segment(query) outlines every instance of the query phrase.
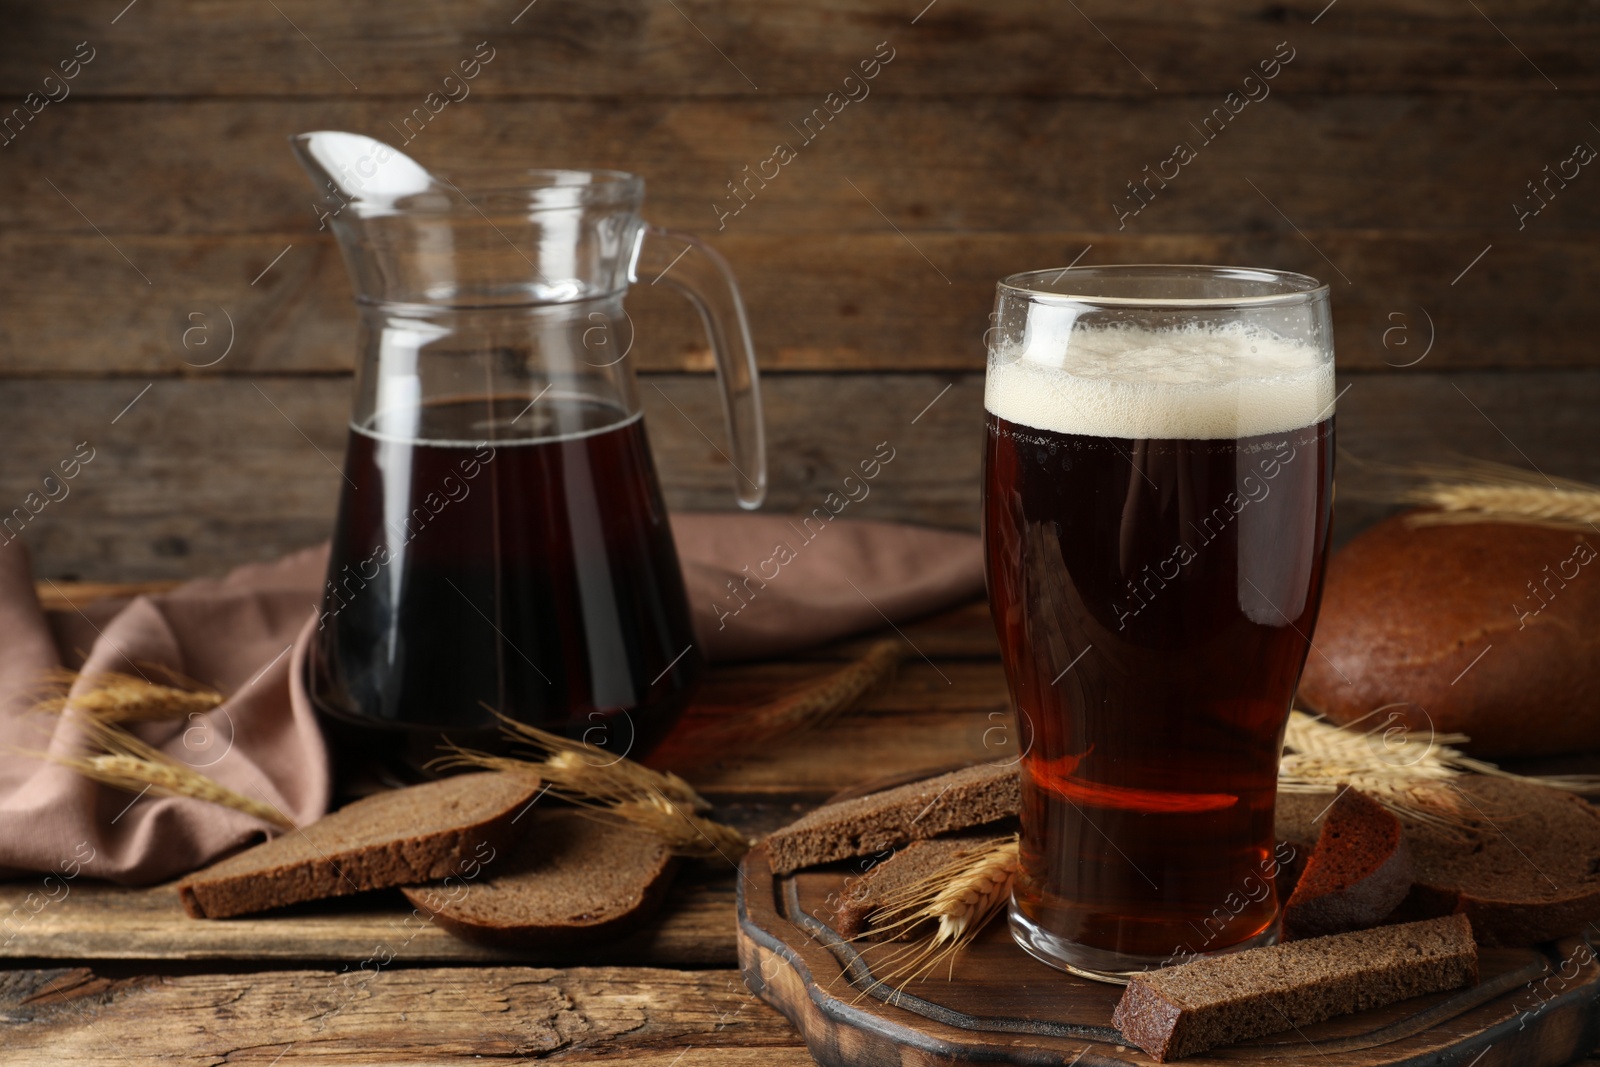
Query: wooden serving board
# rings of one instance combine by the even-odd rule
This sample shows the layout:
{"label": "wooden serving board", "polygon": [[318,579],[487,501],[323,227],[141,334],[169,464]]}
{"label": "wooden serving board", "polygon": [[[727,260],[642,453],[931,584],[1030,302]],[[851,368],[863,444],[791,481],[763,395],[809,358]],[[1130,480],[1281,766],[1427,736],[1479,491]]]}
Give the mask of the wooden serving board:
{"label": "wooden serving board", "polygon": [[[901,991],[876,981],[891,945],[844,941],[827,922],[851,873],[845,864],[778,877],[772,872],[764,846],[745,857],[738,894],[738,950],[743,977],[751,991],[789,1017],[822,1067],[932,1067],[1150,1064],[1152,1057],[1125,1043],[1110,1021],[1121,988],[1061,973],[1033,959],[1013,943],[1003,921],[996,919],[957,960],[948,979],[944,970]],[[1313,1064],[1325,1067],[1396,1065],[1555,1067],[1584,1057],[1600,1038],[1600,969],[1584,941],[1574,938],[1533,949],[1483,949],[1480,983],[1472,989],[1420,998],[1190,1057],[1184,1064]]]}

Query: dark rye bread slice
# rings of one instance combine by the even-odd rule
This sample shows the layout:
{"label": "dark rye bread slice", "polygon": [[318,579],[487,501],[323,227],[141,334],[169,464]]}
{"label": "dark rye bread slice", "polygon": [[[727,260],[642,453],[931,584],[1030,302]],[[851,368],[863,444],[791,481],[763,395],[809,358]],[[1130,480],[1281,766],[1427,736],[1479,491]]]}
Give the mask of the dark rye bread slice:
{"label": "dark rye bread slice", "polygon": [[1308,856],[1314,849],[1320,834],[1321,820],[1334,798],[1335,793],[1302,793],[1281,791],[1276,795],[1275,814],[1275,835],[1278,840],[1290,843],[1298,853]]}
{"label": "dark rye bread slice", "polygon": [[1291,896],[1320,835],[1320,817],[1326,812],[1334,794],[1315,794],[1279,792],[1276,798],[1275,819],[1276,856],[1279,860],[1275,880],[1279,901],[1285,901]]}
{"label": "dark rye bread slice", "polygon": [[192,918],[222,918],[371,889],[430,881],[473,870],[495,852],[504,850],[522,828],[513,824],[517,815],[536,795],[541,784],[533,777],[489,772],[462,775],[420,785],[383,792],[353,802],[298,831],[291,831],[186,877],[177,886],[185,910]]}
{"label": "dark rye bread slice", "polygon": [[[844,937],[857,937],[869,929],[869,916],[883,905],[895,893],[913,884],[933,877],[942,869],[972,852],[985,849],[1006,841],[1008,836],[975,832],[966,832],[956,835],[912,842],[901,848],[866,872],[847,881],[830,924],[835,931]],[[901,936],[907,936],[912,932],[909,926],[896,931]]]}
{"label": "dark rye bread slice", "polygon": [[1163,1062],[1251,1038],[1309,1025],[1329,1018],[1474,984],[1478,975],[1477,951],[1469,924],[1462,915],[1354,932],[1254,949],[1133,976],[1117,1006],[1112,1020],[1126,1040]]}
{"label": "dark rye bread slice", "polygon": [[1414,885],[1402,908],[1406,915],[1421,916],[1458,912],[1469,917],[1478,940],[1486,945],[1526,946],[1574,934],[1600,917],[1600,809],[1576,796],[1533,783],[1480,775],[1466,775],[1453,780],[1462,798],[1461,809],[1477,822],[1468,841],[1442,833],[1439,827],[1408,818],[1402,820],[1415,867]]}
{"label": "dark rye bread slice", "polygon": [[1413,865],[1399,819],[1380,803],[1353,789],[1343,787],[1320,820],[1320,835],[1286,905],[1284,915],[1286,938],[1313,937],[1376,926],[1406,898],[1413,881]]}
{"label": "dark rye bread slice", "polygon": [[406,898],[448,930],[464,939],[490,945],[512,944],[539,947],[597,943],[624,933],[657,911],[678,864],[658,837],[588,818],[573,810],[535,810],[521,820],[532,824],[523,837],[500,861],[488,864],[482,877],[444,885],[403,888]]}
{"label": "dark rye bread slice", "polygon": [[805,867],[867,854],[1016,815],[1020,807],[1020,777],[1016,765],[984,763],[819,808],[765,838],[772,870],[780,875]]}

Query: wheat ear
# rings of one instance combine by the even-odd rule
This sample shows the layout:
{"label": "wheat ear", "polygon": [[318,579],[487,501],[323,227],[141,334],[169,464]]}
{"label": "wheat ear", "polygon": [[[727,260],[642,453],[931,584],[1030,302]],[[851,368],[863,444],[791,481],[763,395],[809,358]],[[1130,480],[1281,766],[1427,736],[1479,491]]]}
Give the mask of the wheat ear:
{"label": "wheat ear", "polygon": [[716,751],[711,747],[729,743],[745,745],[769,740],[783,735],[824,726],[856,707],[893,680],[900,660],[899,640],[877,641],[860,657],[844,667],[777,699],[751,709],[734,713],[724,720],[690,733],[683,738],[685,746],[700,746],[702,751]]}
{"label": "wheat ear", "polygon": [[129,792],[142,793],[148,790],[159,795],[196,799],[239,811],[286,830],[294,829],[294,823],[273,805],[239,794],[188,765],[172,758],[113,723],[83,716],[80,720],[87,738],[104,752],[77,756],[63,756],[47,753],[29,753],[69,768],[90,779]]}
{"label": "wheat ear", "polygon": [[1427,504],[1439,510],[1421,512],[1408,517],[1407,522],[1414,526],[1471,524],[1491,522],[1592,530],[1600,520],[1600,491],[1590,490],[1579,491],[1533,486],[1511,487],[1440,483],[1432,483],[1414,492],[1411,501]]}
{"label": "wheat ear", "polygon": [[105,722],[128,722],[181,720],[213,710],[224,701],[221,694],[168,671],[164,671],[172,681],[182,682],[182,687],[151,682],[146,678],[118,672],[107,672],[93,676],[79,693],[69,693],[82,676],[76,671],[60,668],[47,672],[43,685],[47,695],[34,704],[36,710],[57,715],[70,708]]}
{"label": "wheat ear", "polygon": [[923,979],[942,963],[947,964],[947,977],[952,976],[955,958],[1002,908],[1008,900],[1019,861],[1019,838],[1015,836],[967,851],[934,872],[886,897],[883,905],[869,916],[872,933],[879,935],[899,930],[915,930],[932,923],[932,932],[873,961],[883,975],[861,991],[864,996],[880,986],[895,984],[900,991],[912,981]]}
{"label": "wheat ear", "polygon": [[493,770],[543,780],[549,793],[576,806],[588,817],[641,830],[662,840],[674,854],[701,859],[724,857],[735,862],[749,849],[749,843],[737,830],[695,813],[693,806],[670,796],[635,777],[628,779],[628,789],[616,788],[617,778],[605,778],[606,768],[597,769],[571,753],[557,753],[541,761],[495,755],[449,745],[449,754],[430,762],[430,767],[442,769],[471,768]]}
{"label": "wheat ear", "polygon": [[725,859],[735,864],[750,848],[748,840],[734,828],[682,809],[658,794],[609,806],[579,805],[588,817],[620,824],[647,831],[660,839],[677,855],[706,860]]}
{"label": "wheat ear", "polygon": [[[1466,830],[1480,812],[1473,803],[1465,803],[1455,784],[1463,775],[1476,774],[1507,778],[1581,794],[1600,793],[1600,775],[1524,776],[1505,771],[1490,763],[1469,757],[1454,746],[1470,740],[1463,734],[1435,734],[1420,736],[1399,724],[1393,714],[1362,730],[1357,722],[1340,728],[1298,709],[1290,714],[1277,786],[1282,792],[1331,793],[1347,785],[1369,795],[1395,813],[1440,826]],[[1379,707],[1367,720],[1392,709]]]}
{"label": "wheat ear", "polygon": [[1408,517],[1407,523],[1414,526],[1483,523],[1509,523],[1594,531],[1600,523],[1600,487],[1569,479],[1548,477],[1538,472],[1482,460],[1467,460],[1455,463],[1392,465],[1344,457],[1340,460],[1374,472],[1378,482],[1364,494],[1378,499],[1422,506],[1431,509]]}
{"label": "wheat ear", "polygon": [[708,811],[712,806],[677,774],[652,769],[602,748],[542,730],[489,709],[501,723],[501,730],[509,739],[542,755],[541,777],[569,791],[602,802],[660,794],[695,811]]}

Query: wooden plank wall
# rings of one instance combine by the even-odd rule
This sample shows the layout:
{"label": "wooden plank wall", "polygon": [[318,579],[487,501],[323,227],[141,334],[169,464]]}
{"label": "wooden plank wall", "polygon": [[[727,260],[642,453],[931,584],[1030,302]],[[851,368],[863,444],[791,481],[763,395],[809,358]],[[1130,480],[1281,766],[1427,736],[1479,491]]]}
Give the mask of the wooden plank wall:
{"label": "wooden plank wall", "polygon": [[[407,149],[431,167],[503,164],[622,168],[644,174],[654,222],[713,234],[744,282],[766,379],[775,510],[807,510],[881,439],[900,450],[861,514],[972,528],[977,516],[983,330],[998,276],[1067,262],[1224,261],[1309,271],[1333,282],[1342,386],[1339,434],[1354,456],[1402,461],[1465,453],[1600,481],[1596,428],[1600,175],[1572,161],[1577,144],[1600,145],[1600,18],[1577,0],[1219,0],[1201,5],[1138,0],[799,0],[775,6],[711,0],[416,0],[216,4],[195,0],[5,0],[0,48],[0,513],[14,508],[85,441],[94,457],[23,532],[43,576],[135,580],[212,572],[325,537],[334,507],[354,348],[348,284],[283,139],[300,130],[343,127],[385,138],[485,42],[493,54],[463,98],[434,114]],[[731,507],[720,429],[704,348],[691,310],[654,291],[631,297],[650,428],[674,505]],[[717,233],[728,188],[784,141],[797,156]],[[809,144],[793,128],[873,56],[892,57]],[[1127,183],[1160,167],[1184,141],[1196,155],[1134,215]],[[1341,477],[1341,537],[1381,511]],[[203,369],[182,332],[201,323],[218,350],[233,340],[223,360]]]}

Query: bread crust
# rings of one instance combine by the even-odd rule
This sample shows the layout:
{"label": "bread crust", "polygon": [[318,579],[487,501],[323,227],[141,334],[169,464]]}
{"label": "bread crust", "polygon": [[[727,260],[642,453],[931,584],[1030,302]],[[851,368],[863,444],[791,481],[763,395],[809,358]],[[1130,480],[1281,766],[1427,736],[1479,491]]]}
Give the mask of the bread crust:
{"label": "bread crust", "polygon": [[952,772],[819,807],[765,838],[774,874],[789,874],[797,869],[887,850],[907,843],[981,825],[1019,814],[1021,799],[1020,772],[1015,764],[980,763]]}
{"label": "bread crust", "polygon": [[1413,881],[1414,867],[1399,819],[1377,802],[1345,786],[1322,817],[1320,836],[1284,912],[1286,937],[1295,938],[1314,937],[1377,925],[1405,899]]}
{"label": "bread crust", "polygon": [[[367,890],[436,880],[454,875],[467,876],[490,855],[508,848],[522,828],[515,825],[517,814],[538,794],[538,779],[487,773],[460,776],[365,797],[303,829],[261,844],[186,877],[177,887],[185,912],[192,918],[224,918]],[[477,788],[494,791],[492,798],[470,810],[459,824],[419,835],[405,817],[415,806],[450,800]],[[340,829],[357,819],[393,819],[393,830],[368,841],[348,840]]]}
{"label": "bread crust", "polygon": [[[550,948],[594,945],[624,935],[654,915],[666,896],[680,863],[662,843],[638,831],[588,819],[570,809],[534,811],[529,832],[506,856],[487,865],[481,880],[465,881],[457,888],[414,886],[401,889],[407,899],[441,927],[465,940],[486,945]],[[527,913],[514,919],[504,913],[509,897],[527,903]],[[564,903],[590,909],[582,915],[552,916]],[[619,898],[603,899],[605,893],[616,894],[618,870],[628,872]],[[575,895],[587,892],[595,895],[585,901]],[[494,893],[494,900],[482,902],[484,893]]]}
{"label": "bread crust", "polygon": [[[1455,786],[1480,815],[1469,840],[1446,836],[1427,823],[1403,819],[1416,868],[1413,886],[1401,909],[1407,917],[1458,914],[1468,917],[1480,944],[1525,947],[1575,934],[1600,918],[1600,809],[1581,798],[1529,782],[1467,775]],[[1519,875],[1523,884],[1520,893],[1513,891]]]}
{"label": "bread crust", "polygon": [[1319,654],[1309,657],[1299,688],[1303,702],[1341,725],[1391,705],[1398,720],[1416,731],[1461,732],[1472,738],[1468,750],[1486,756],[1544,755],[1600,748],[1600,560],[1578,563],[1590,551],[1600,552],[1600,538],[1571,531],[1505,524],[1413,526],[1397,515],[1360,534],[1330,560],[1314,642]]}
{"label": "bread crust", "polygon": [[1113,1021],[1127,1041],[1138,1046],[1159,1062],[1427,994],[1473,985],[1478,979],[1477,951],[1469,924],[1459,915],[1429,921],[1360,931],[1254,949],[1133,976],[1115,1010]]}

